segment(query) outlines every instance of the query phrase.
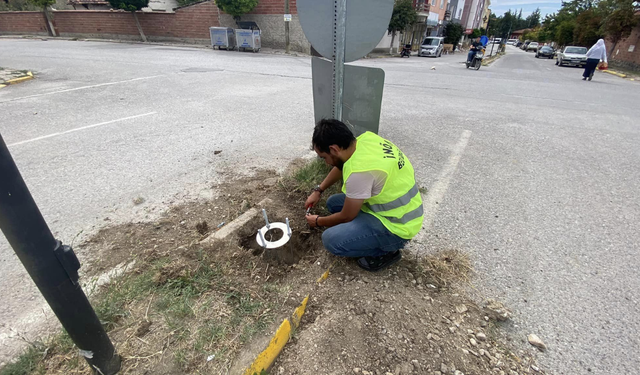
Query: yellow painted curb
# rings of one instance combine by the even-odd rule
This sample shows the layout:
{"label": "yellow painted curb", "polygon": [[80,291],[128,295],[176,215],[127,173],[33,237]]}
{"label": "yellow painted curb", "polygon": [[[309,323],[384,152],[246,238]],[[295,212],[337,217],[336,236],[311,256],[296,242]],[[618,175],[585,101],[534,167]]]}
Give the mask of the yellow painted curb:
{"label": "yellow painted curb", "polygon": [[3,88],[7,86],[4,84],[0,84],[0,88]]}
{"label": "yellow painted curb", "polygon": [[258,375],[267,370],[272,366],[278,356],[281,352],[291,336],[293,329],[297,328],[305,311],[309,296],[308,294],[304,299],[300,306],[297,307],[291,318],[291,322],[287,319],[285,319],[276,332],[269,343],[266,349],[258,355],[252,364],[244,373],[244,375]]}
{"label": "yellow painted curb", "polygon": [[9,80],[5,82],[5,85],[10,85],[15,84],[29,80],[33,79],[34,77],[32,73],[30,72],[25,73],[28,75],[21,77]]}
{"label": "yellow painted curb", "polygon": [[625,74],[614,71],[608,70],[604,70],[603,72],[610,74],[615,75],[622,78],[626,78],[627,76]]}

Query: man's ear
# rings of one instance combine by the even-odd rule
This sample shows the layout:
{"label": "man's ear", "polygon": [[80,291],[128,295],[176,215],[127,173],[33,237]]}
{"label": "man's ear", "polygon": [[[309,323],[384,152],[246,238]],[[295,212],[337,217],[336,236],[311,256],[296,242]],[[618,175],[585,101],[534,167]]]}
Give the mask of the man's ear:
{"label": "man's ear", "polygon": [[334,156],[338,156],[341,150],[342,150],[339,146],[335,145],[331,145],[330,147],[329,145],[330,154]]}

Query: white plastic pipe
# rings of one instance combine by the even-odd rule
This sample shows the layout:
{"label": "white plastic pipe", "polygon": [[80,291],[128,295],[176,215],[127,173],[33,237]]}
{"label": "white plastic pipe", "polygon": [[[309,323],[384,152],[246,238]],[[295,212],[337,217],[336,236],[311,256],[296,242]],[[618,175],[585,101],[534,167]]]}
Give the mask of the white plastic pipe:
{"label": "white plastic pipe", "polygon": [[290,219],[286,218],[287,233],[290,237],[291,235],[291,230],[289,220]]}
{"label": "white plastic pipe", "polygon": [[260,244],[261,246],[266,248],[267,245],[265,240],[263,236],[261,231],[259,230],[258,229],[258,233],[261,240],[261,244]]}
{"label": "white plastic pipe", "polygon": [[270,229],[270,226],[266,212],[266,210],[264,209],[262,209],[262,213],[265,220],[267,229]]}

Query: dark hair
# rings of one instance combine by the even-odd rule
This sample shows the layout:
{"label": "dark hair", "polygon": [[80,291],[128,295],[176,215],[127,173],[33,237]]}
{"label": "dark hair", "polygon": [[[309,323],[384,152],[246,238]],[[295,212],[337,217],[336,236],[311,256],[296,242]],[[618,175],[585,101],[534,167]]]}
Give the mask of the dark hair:
{"label": "dark hair", "polygon": [[355,141],[355,137],[349,128],[341,121],[334,119],[322,119],[315,126],[312,139],[312,145],[320,151],[328,154],[330,151],[329,147],[332,145],[336,145],[342,149],[346,149]]}

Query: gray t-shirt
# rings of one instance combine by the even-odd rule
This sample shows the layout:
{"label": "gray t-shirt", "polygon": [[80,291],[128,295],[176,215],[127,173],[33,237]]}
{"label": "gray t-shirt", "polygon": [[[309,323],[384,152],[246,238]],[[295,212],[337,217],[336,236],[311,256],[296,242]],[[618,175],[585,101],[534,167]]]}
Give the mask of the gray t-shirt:
{"label": "gray t-shirt", "polygon": [[350,174],[346,182],[346,197],[353,199],[368,199],[377,195],[382,191],[388,175],[384,171],[373,170],[374,171],[359,172]]}

